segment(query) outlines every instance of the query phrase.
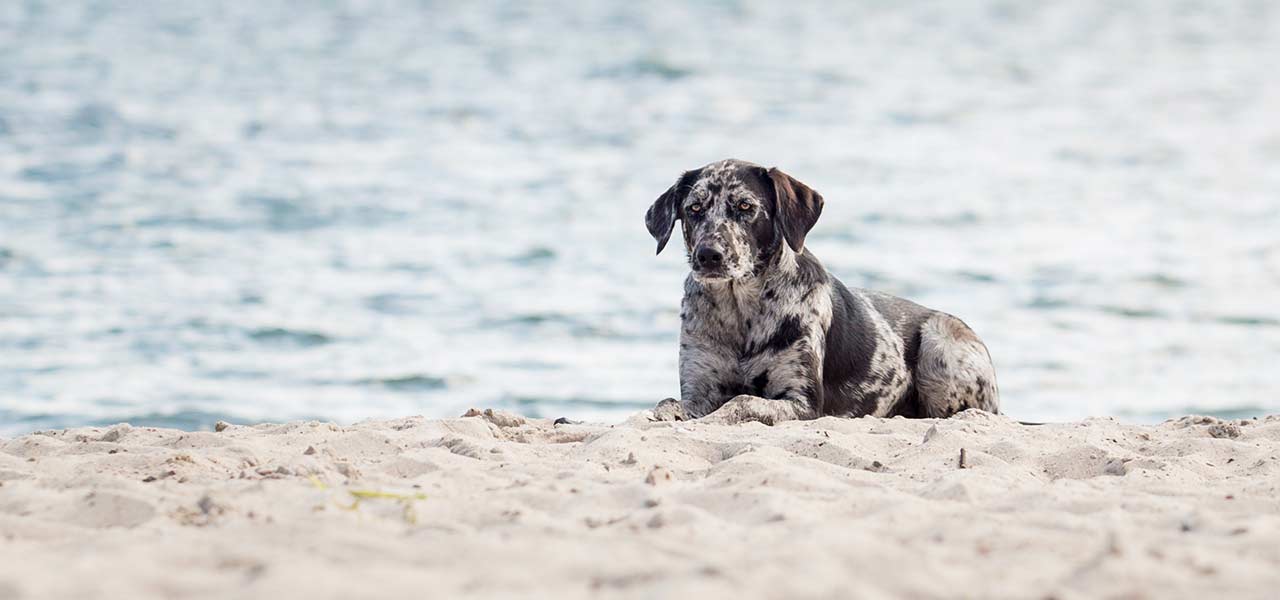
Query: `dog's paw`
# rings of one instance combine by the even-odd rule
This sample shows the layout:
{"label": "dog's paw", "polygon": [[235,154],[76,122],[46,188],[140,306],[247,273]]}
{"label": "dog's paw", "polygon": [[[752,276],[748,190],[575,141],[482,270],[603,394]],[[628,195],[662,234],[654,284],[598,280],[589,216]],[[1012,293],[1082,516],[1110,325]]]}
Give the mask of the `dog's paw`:
{"label": "dog's paw", "polygon": [[653,415],[650,420],[657,421],[683,421],[689,419],[682,404],[678,401],[672,398],[667,398],[658,403],[653,410]]}
{"label": "dog's paw", "polygon": [[728,425],[734,425],[749,422],[760,422],[766,425],[772,425],[778,420],[775,411],[769,410],[767,405],[769,401],[751,395],[738,395],[713,412],[704,417],[699,421]]}

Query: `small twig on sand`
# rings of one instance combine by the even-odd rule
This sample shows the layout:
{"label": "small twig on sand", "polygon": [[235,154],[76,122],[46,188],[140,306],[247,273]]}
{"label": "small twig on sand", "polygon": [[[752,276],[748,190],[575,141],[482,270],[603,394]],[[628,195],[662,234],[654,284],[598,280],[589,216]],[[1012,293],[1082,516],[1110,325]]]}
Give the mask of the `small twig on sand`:
{"label": "small twig on sand", "polygon": [[965,469],[969,467],[967,460],[967,452],[965,448],[961,448],[959,453],[958,468]]}

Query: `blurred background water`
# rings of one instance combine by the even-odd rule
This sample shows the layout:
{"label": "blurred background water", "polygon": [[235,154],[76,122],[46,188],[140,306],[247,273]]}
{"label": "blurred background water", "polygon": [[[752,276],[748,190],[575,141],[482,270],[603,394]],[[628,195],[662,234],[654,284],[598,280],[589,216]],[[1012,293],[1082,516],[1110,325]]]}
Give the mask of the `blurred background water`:
{"label": "blurred background water", "polygon": [[1110,415],[1141,422],[1188,412],[1241,416],[1280,411],[1280,6],[1271,2],[1098,1],[776,2],[110,2],[16,0],[0,3],[0,433],[121,420],[201,429],[216,420],[357,419],[408,414],[455,415],[471,406],[503,407],[534,415],[615,420],[676,392],[676,340],[683,265],[679,242],[657,259],[641,219],[646,206],[684,170],[729,155],[780,167],[824,193],[828,206],[808,245],[845,283],[893,292],[961,316],[985,338],[998,365],[1005,412],[1028,420]]}

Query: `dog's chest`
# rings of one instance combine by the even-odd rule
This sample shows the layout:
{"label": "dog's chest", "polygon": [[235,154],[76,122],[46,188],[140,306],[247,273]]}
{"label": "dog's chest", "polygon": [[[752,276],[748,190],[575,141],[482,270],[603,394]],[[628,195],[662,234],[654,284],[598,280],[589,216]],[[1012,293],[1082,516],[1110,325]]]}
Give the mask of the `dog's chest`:
{"label": "dog's chest", "polygon": [[776,341],[780,329],[794,325],[795,306],[777,302],[780,296],[788,296],[792,294],[780,294],[772,288],[764,288],[760,284],[746,283],[708,293],[695,307],[701,311],[690,314],[701,326],[705,334],[715,337],[723,351],[739,360],[742,365],[740,377],[750,377],[752,372],[757,371],[756,364],[768,359],[775,352],[765,352],[772,341]]}

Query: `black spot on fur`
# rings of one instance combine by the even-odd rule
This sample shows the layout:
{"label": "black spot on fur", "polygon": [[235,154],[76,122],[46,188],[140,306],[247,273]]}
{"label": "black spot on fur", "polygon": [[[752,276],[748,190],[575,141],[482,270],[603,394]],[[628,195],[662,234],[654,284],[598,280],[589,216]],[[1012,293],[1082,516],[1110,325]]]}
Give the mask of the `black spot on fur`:
{"label": "black spot on fur", "polygon": [[923,411],[923,407],[918,398],[918,393],[915,386],[911,385],[903,399],[896,403],[890,411],[888,417],[901,416],[909,418],[923,418],[927,416]]}
{"label": "black spot on fur", "polygon": [[739,395],[752,393],[744,384],[733,382],[722,382],[717,385],[717,391],[721,397],[720,400],[721,403]]}
{"label": "black spot on fur", "polygon": [[984,407],[987,405],[988,401],[987,389],[988,383],[984,377],[978,376],[976,379],[977,390],[975,396],[975,407]]}
{"label": "black spot on fur", "polygon": [[919,351],[922,339],[922,334],[917,325],[917,327],[911,335],[906,338],[906,344],[904,350],[904,361],[908,369],[914,371],[919,361]]}
{"label": "black spot on fur", "polygon": [[752,392],[755,396],[765,397],[765,393],[769,380],[767,369],[756,375],[751,382]]}
{"label": "black spot on fur", "polygon": [[773,300],[776,296],[776,291],[770,288],[764,291],[763,298],[768,301]]}
{"label": "black spot on fur", "polygon": [[878,399],[850,393],[851,387],[847,385],[865,381],[871,376],[870,367],[876,347],[877,334],[870,316],[844,285],[833,278],[832,321],[826,337],[825,354],[822,375],[825,388],[826,409],[829,414],[846,414],[863,415],[873,410]]}
{"label": "black spot on fur", "polygon": [[804,332],[799,318],[795,316],[786,316],[772,335],[762,344],[757,347],[749,348],[747,352],[748,356],[755,356],[770,350],[775,352],[787,349],[800,339]]}

